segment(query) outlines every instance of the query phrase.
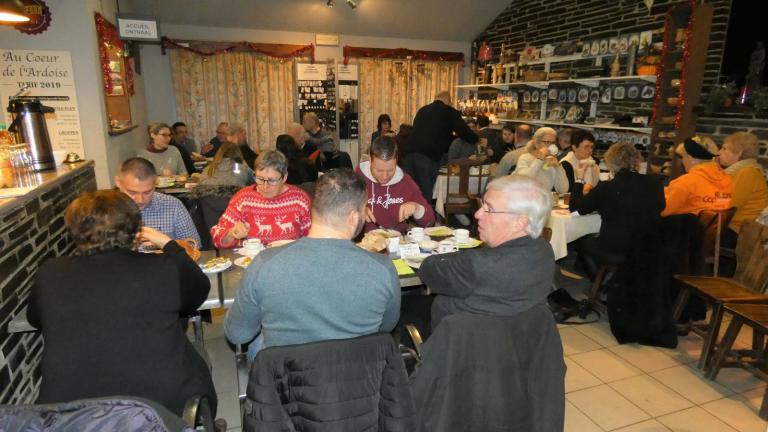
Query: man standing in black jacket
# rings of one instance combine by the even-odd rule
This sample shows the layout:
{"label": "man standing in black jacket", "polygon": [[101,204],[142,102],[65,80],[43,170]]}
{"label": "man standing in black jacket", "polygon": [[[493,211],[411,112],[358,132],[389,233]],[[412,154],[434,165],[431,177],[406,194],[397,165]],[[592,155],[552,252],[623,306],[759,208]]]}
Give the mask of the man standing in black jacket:
{"label": "man standing in black jacket", "polygon": [[447,151],[453,139],[453,133],[473,145],[482,139],[468,127],[462,118],[460,113],[452,107],[451,97],[449,91],[440,91],[433,102],[419,109],[415,117],[413,128],[407,143],[408,154],[403,158],[403,166],[405,170],[417,183],[424,197],[428,200],[432,199],[434,185],[438,174],[440,160]]}

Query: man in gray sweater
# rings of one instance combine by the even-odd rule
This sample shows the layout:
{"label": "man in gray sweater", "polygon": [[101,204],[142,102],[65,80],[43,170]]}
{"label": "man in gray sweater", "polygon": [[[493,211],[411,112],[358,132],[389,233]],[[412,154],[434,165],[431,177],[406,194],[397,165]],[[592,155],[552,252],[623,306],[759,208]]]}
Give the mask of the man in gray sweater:
{"label": "man in gray sweater", "polygon": [[387,256],[368,252],[358,247],[351,241],[361,230],[365,222],[366,188],[364,181],[349,169],[332,170],[319,178],[312,206],[312,224],[308,236],[287,245],[264,250],[255,257],[245,273],[233,305],[226,317],[224,325],[227,338],[233,343],[244,344],[260,335],[249,348],[249,358],[253,359],[260,348],[308,343],[325,340],[351,338],[383,331],[391,331],[398,322],[400,309],[400,285],[395,269]]}

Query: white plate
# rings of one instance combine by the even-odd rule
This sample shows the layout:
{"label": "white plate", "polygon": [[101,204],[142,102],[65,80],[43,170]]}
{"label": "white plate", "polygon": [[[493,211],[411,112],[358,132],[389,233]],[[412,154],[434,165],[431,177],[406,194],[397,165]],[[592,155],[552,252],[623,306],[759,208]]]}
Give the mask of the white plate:
{"label": "white plate", "polygon": [[242,268],[247,268],[250,263],[252,259],[251,257],[244,256],[239,258],[235,259],[234,264]]}
{"label": "white plate", "polygon": [[455,242],[457,246],[461,249],[468,248],[474,248],[480,246],[482,243],[482,241],[474,238],[470,237],[468,243],[460,243],[455,240],[455,237],[450,237],[449,239]]}
{"label": "white plate", "polygon": [[411,258],[405,258],[404,261],[411,267],[417,269],[419,269],[422,262],[425,259],[432,254],[426,253],[420,253],[420,255],[414,259],[413,257]]}
{"label": "white plate", "polygon": [[425,228],[425,234],[431,236],[435,236],[439,237],[443,236],[447,237],[448,236],[452,236],[455,231],[451,228],[443,226],[436,226],[432,227]]}
{"label": "white plate", "polygon": [[232,261],[228,259],[222,264],[218,265],[215,267],[208,269],[203,268],[202,264],[200,264],[201,270],[202,268],[203,273],[208,274],[213,274],[218,273],[227,269],[231,267],[233,263],[232,262]]}
{"label": "white plate", "polygon": [[261,251],[253,251],[255,252],[248,251],[244,248],[236,248],[232,250],[238,254],[244,257],[248,257],[252,258],[256,256]]}

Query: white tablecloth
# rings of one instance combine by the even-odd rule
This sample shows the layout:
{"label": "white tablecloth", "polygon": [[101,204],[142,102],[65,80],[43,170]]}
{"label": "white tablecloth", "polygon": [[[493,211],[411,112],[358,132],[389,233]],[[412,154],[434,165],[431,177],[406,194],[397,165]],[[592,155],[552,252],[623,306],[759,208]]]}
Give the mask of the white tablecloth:
{"label": "white tablecloth", "polygon": [[[432,198],[436,200],[436,212],[443,217],[445,217],[444,212],[444,206],[447,194],[446,184],[448,176],[442,174],[437,177],[433,192]],[[478,176],[469,176],[469,184],[468,188],[470,193],[476,193],[478,184]],[[459,184],[459,176],[451,176],[451,192],[454,193],[458,192]],[[483,191],[488,180],[487,175],[483,180],[481,192]]]}
{"label": "white tablecloth", "polygon": [[601,224],[601,217],[596,213],[585,215],[570,214],[567,210],[553,210],[547,223],[547,226],[552,229],[552,237],[550,241],[557,261],[567,255],[567,244],[585,235],[599,232]]}

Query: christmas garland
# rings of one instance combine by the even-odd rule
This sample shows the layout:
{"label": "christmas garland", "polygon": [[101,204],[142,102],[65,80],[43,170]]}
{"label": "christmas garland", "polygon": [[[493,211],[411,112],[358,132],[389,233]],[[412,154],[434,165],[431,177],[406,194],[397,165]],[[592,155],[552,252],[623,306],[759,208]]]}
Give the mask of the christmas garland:
{"label": "christmas garland", "polygon": [[694,14],[696,6],[694,2],[690,1],[691,12],[690,15],[685,32],[685,38],[683,42],[682,67],[680,80],[679,95],[677,106],[677,111],[675,119],[675,128],[678,130],[682,121],[683,111],[686,104],[686,80],[687,76],[688,60],[690,56],[690,44],[692,37],[694,22],[695,21]]}
{"label": "christmas garland", "polygon": [[[115,47],[118,47],[118,53],[122,56],[124,52],[124,47],[123,43],[120,39],[116,28],[101,15],[97,12],[95,15],[95,20],[98,37],[99,46],[100,64],[106,93],[111,94],[113,90],[112,81],[110,77],[111,70],[109,64],[109,50]],[[130,62],[123,62],[125,69],[125,78],[128,94],[135,95],[133,71]]]}
{"label": "christmas garland", "polygon": [[457,52],[443,52],[431,51],[413,50],[402,48],[390,49],[343,46],[344,64],[348,64],[349,58],[355,57],[358,58],[371,58],[408,59],[426,61],[450,61],[459,62],[464,66],[464,54]]}
{"label": "christmas garland", "polygon": [[662,38],[662,43],[661,64],[656,66],[656,74],[655,97],[650,124],[655,126],[657,115],[657,111],[663,102],[661,87],[663,78],[664,66],[666,63],[669,55],[668,50],[671,27],[671,14],[668,12],[665,18],[664,30]]}
{"label": "christmas garland", "polygon": [[[297,46],[297,48],[288,52],[280,52],[278,45],[273,45],[274,49],[267,49],[263,48],[267,44],[258,44],[245,41],[233,43],[222,48],[208,51],[199,50],[182,43],[178,40],[174,40],[166,37],[161,37],[161,46],[162,54],[165,54],[167,49],[182,49],[196,54],[202,56],[212,56],[231,52],[235,50],[240,50],[244,49],[253,52],[259,53],[273,58],[284,59],[300,56],[308,55],[313,63],[314,61],[314,44]],[[189,41],[192,42],[198,42],[203,43],[203,41]]]}

